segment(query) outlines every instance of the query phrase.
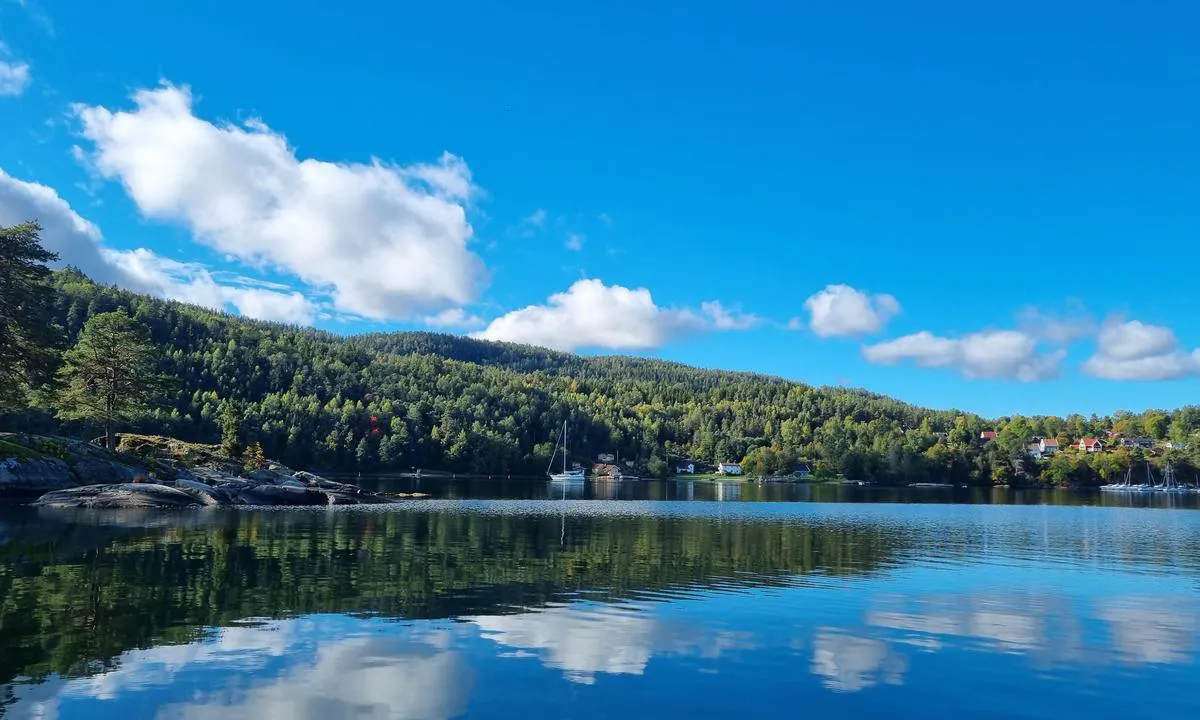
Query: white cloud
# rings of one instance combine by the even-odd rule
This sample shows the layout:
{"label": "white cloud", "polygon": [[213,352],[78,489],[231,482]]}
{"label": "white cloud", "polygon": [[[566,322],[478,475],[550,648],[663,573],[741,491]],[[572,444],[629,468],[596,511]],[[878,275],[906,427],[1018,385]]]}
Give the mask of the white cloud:
{"label": "white cloud", "polygon": [[332,296],[335,309],[374,319],[410,318],[470,303],[485,280],[484,264],[468,247],[472,234],[464,205],[475,192],[469,169],[461,159],[447,153],[435,164],[398,167],[375,160],[368,164],[299,159],[284,137],[257,120],[240,126],[210,123],[193,115],[191,92],[185,87],[164,86],[135,92],[133,110],[113,111],[103,107],[76,106],[85,137],[92,142],[91,165],[102,177],[119,180],[145,217],[183,222],[198,240],[250,264],[269,264]]}
{"label": "white cloud", "polygon": [[22,62],[11,62],[0,59],[0,96],[19,96],[29,87],[31,81],[30,64]]}
{"label": "white cloud", "polygon": [[[809,327],[820,337],[846,336],[856,336],[880,332],[900,311],[900,303],[890,294],[871,295],[844,284],[830,285],[807,299],[804,306],[810,315]],[[798,329],[803,325],[799,317],[789,321],[789,328]]]}
{"label": "white cloud", "polygon": [[894,365],[904,361],[910,361],[921,367],[954,369],[969,378],[1013,379],[1028,382],[1048,379],[1057,376],[1066,352],[1060,349],[1049,353],[1039,353],[1037,339],[1026,333],[1013,330],[988,330],[954,338],[938,337],[926,331],[863,347],[862,354],[872,364]]}
{"label": "white cloud", "polygon": [[544,227],[547,219],[547,212],[543,209],[539,208],[530,215],[523,219],[522,223],[528,226],[539,229]]}
{"label": "white cloud", "polygon": [[96,226],[80,216],[51,187],[14,178],[0,169],[0,225],[13,225],[30,220],[38,220],[43,229],[40,237],[44,246],[59,255],[62,263],[74,265],[98,282],[119,285],[132,290],[221,310],[231,306],[247,317],[299,324],[312,323],[317,306],[298,292],[249,286],[255,282],[242,280],[231,285],[218,283],[207,269],[197,263],[183,263],[162,257],[147,249],[117,251],[104,247],[101,232]]}
{"label": "white cloud", "polygon": [[437,314],[425,317],[423,321],[426,325],[439,328],[475,328],[484,324],[483,319],[460,308],[452,308]]}
{"label": "white cloud", "polygon": [[585,236],[575,233],[570,233],[567,238],[565,245],[566,248],[573,251],[581,251],[585,241]]}
{"label": "white cloud", "polygon": [[656,305],[647,288],[631,289],[617,285],[608,286],[598,279],[578,280],[565,292],[552,295],[544,305],[534,305],[510,312],[494,320],[483,330],[472,335],[477,338],[528,344],[569,351],[582,348],[629,349],[656,348],[690,333],[708,330],[742,329],[749,326],[748,316],[730,313],[717,303],[706,303],[700,313],[687,309],[662,308]]}
{"label": "white cloud", "polygon": [[0,225],[9,226],[32,220],[38,220],[44,229],[40,238],[47,249],[58,254],[63,261],[75,265],[99,282],[113,283],[121,279],[100,253],[101,232],[97,227],[74,212],[68,203],[53,189],[45,185],[19,180],[0,169]]}
{"label": "white cloud", "polygon": [[761,324],[762,319],[756,315],[743,313],[738,309],[726,309],[718,300],[701,303],[701,311],[708,319],[713,329],[720,330],[746,330]]}
{"label": "white cloud", "polygon": [[1070,312],[1063,315],[1048,313],[1035,307],[1027,307],[1017,314],[1018,326],[1022,331],[1039,339],[1054,344],[1065,345],[1092,335],[1096,332],[1096,321],[1080,307],[1076,307]]}
{"label": "white cloud", "polygon": [[1169,380],[1200,374],[1200,349],[1190,352],[1183,350],[1173,331],[1165,327],[1146,324],[1136,320],[1125,322],[1110,319],[1100,330],[1097,340],[1097,350],[1083,365],[1083,371],[1096,377],[1113,380]]}

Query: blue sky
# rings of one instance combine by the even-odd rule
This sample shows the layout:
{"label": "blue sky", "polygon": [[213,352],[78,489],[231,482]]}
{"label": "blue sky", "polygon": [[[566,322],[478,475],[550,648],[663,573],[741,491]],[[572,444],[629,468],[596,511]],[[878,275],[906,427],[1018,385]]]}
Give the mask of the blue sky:
{"label": "blue sky", "polygon": [[318,2],[97,3],[0,0],[0,224],[39,216],[47,244],[100,280],[260,317],[305,322],[342,332],[426,327],[598,353],[636,353],[710,367],[762,371],[816,384],[848,384],[934,407],[956,407],[988,414],[1102,412],[1195,403],[1200,385],[1200,320],[1194,312],[1200,224],[1200,7],[1188,2],[957,2],[664,3],[347,3],[335,13]]}

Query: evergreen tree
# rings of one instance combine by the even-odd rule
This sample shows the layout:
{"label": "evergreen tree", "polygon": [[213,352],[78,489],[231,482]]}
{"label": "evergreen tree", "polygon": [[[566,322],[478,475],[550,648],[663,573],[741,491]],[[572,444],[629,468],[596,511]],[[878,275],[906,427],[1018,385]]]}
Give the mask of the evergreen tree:
{"label": "evergreen tree", "polygon": [[222,403],[220,416],[221,430],[221,447],[223,454],[233,458],[240,458],[243,452],[242,424],[244,417],[244,407],[242,403],[232,399]]}
{"label": "evergreen tree", "polygon": [[0,226],[0,410],[23,407],[30,390],[39,388],[52,380],[57,363],[61,335],[50,320],[55,292],[47,281],[51,273],[46,264],[57,259],[55,254],[44,249],[39,241],[40,225],[32,222],[9,227]]}
{"label": "evergreen tree", "polygon": [[156,371],[157,350],[150,341],[148,330],[122,311],[98,314],[87,321],[76,345],[66,353],[62,376],[66,388],[57,397],[60,418],[86,420],[102,425],[105,432],[105,446],[111,450],[116,448],[116,427],[119,423],[128,422],[147,410],[162,397],[169,386],[168,379]]}

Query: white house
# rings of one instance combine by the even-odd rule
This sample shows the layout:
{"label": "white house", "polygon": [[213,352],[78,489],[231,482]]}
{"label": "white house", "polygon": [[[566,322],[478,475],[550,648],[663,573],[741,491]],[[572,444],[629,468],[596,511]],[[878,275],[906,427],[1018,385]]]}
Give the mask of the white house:
{"label": "white house", "polygon": [[1045,454],[1041,443],[1029,443],[1026,452],[1029,457],[1039,460],[1043,458]]}
{"label": "white house", "polygon": [[1103,452],[1103,443],[1095,438],[1083,438],[1076,447],[1081,451],[1089,453]]}
{"label": "white house", "polygon": [[690,461],[685,461],[678,464],[677,465],[675,470],[676,474],[695,474],[695,463]]}
{"label": "white house", "polygon": [[1059,449],[1059,445],[1057,440],[1053,438],[1042,438],[1039,443],[1040,454],[1044,456],[1056,453]]}
{"label": "white house", "polygon": [[728,475],[742,475],[742,466],[738,463],[720,463],[718,466],[718,473]]}

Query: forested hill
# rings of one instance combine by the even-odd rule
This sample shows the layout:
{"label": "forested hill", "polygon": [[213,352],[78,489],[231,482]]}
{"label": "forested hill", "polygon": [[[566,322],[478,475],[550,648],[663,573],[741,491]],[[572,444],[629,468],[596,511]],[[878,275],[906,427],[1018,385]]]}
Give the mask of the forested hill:
{"label": "forested hill", "polygon": [[[162,370],[177,378],[180,391],[161,408],[135,422],[132,430],[212,443],[221,438],[221,419],[236,407],[247,439],[260,441],[266,454],[295,467],[373,471],[419,468],[495,474],[544,473],[557,429],[565,420],[570,424],[572,460],[585,462],[602,452],[617,452],[659,475],[681,455],[709,463],[745,459],[755,471],[786,471],[800,459],[827,471],[882,481],[939,480],[988,483],[1015,459],[975,441],[990,424],[975,416],[949,411],[930,411],[860,390],[819,388],[759,375],[697,369],[670,362],[628,357],[584,357],[537,348],[428,333],[383,333],[344,337],[316,330],[250,320],[98,285],[71,269],[54,272],[55,316],[73,343],[90,316],[122,308],[148,328],[162,355]],[[1037,418],[1021,429],[1048,435],[1093,431],[1100,420]],[[50,411],[36,411],[3,422],[42,431],[55,429]],[[70,423],[58,430],[84,436],[95,429]]]}

